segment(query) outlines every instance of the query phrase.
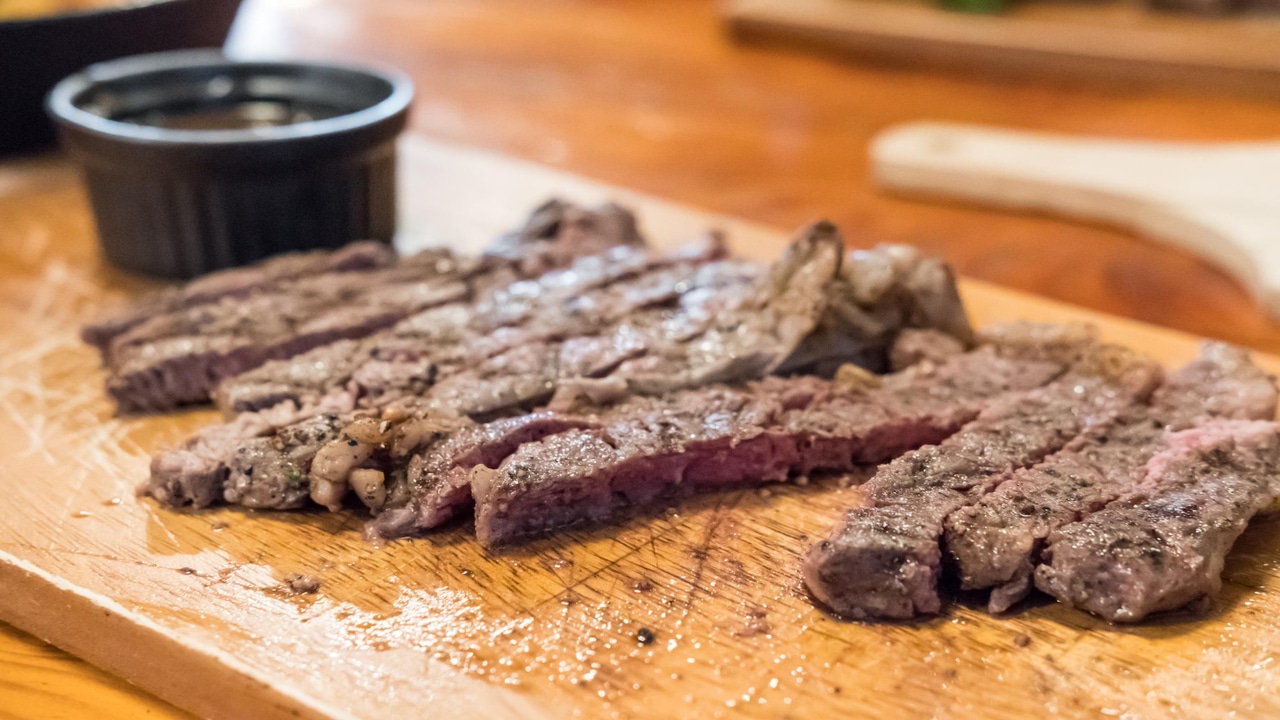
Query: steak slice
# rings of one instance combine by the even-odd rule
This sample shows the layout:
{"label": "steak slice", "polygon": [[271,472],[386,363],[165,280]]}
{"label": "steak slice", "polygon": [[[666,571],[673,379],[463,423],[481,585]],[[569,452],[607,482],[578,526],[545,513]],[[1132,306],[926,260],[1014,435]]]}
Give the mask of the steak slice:
{"label": "steak slice", "polygon": [[382,243],[367,241],[353,243],[337,250],[288,254],[275,257],[253,266],[219,271],[193,281],[178,289],[169,289],[146,295],[115,315],[84,326],[80,335],[85,342],[99,349],[105,360],[108,348],[114,339],[151,318],[222,300],[278,290],[294,280],[331,273],[368,271],[391,266],[396,260],[394,249]]}
{"label": "steak slice", "polygon": [[856,618],[906,619],[941,610],[938,586],[941,558],[940,542],[946,517],[991,491],[1017,469],[1034,465],[1084,432],[1107,421],[1149,396],[1159,378],[1158,365],[1116,346],[1094,346],[1064,377],[1042,388],[1013,395],[988,406],[977,419],[941,443],[906,454],[881,468],[861,489],[862,504],[849,510],[828,537],[810,550],[803,563],[804,582],[815,597],[837,613]]}
{"label": "steak slice", "polygon": [[597,426],[597,420],[572,414],[541,411],[517,417],[505,418],[481,425],[469,425],[448,433],[441,433],[418,445],[418,449],[403,472],[395,474],[387,499],[380,505],[366,502],[377,516],[366,525],[366,537],[377,540],[402,537],[427,528],[435,527],[455,517],[459,510],[471,505],[471,477],[478,468],[495,468],[523,444],[537,441],[547,436]]}
{"label": "steak slice", "polygon": [[1280,492],[1280,432],[1271,421],[1213,420],[1170,436],[1165,447],[1147,462],[1142,479],[1132,492],[1083,520],[1050,533],[1044,552],[1044,563],[1036,569],[1035,585],[1063,602],[1114,622],[1138,622],[1152,613],[1190,607],[1208,607],[1221,589],[1221,575],[1226,555],[1253,515],[1272,503]]}
{"label": "steak slice", "polygon": [[318,296],[265,294],[185,311],[181,320],[168,328],[173,334],[137,338],[136,333],[156,329],[149,321],[116,338],[112,345],[107,388],[121,412],[161,411],[185,404],[207,402],[214,387],[221,379],[239,374],[272,359],[288,357],[338,340],[361,337],[391,325],[408,314],[426,307],[467,297],[470,291],[466,283],[451,277],[400,284],[392,291],[361,292],[367,279],[356,279],[353,272],[350,283],[335,283],[337,292]]}
{"label": "steak slice", "polygon": [[1243,351],[1218,343],[1207,343],[1200,358],[1169,376],[1155,393],[1150,407],[1137,407],[1085,436],[1044,462],[1018,472],[978,502],[954,512],[946,521],[945,545],[959,572],[962,589],[993,588],[988,607],[993,612],[1003,612],[1028,594],[1041,546],[1050,533],[1104,507],[1134,486],[1149,459],[1166,447],[1168,428],[1176,430],[1213,417],[1253,420],[1270,419],[1274,414],[1276,391],[1274,381],[1251,363]]}
{"label": "steak slice", "polygon": [[[176,448],[156,454],[151,460],[149,480],[137,489],[139,496],[151,496],[163,504],[176,507],[186,505],[202,508],[223,501],[225,485],[229,476],[228,462],[241,447],[260,438],[275,435],[280,428],[305,420],[310,415],[301,415],[295,406],[283,404],[267,412],[243,415],[230,422],[205,428]],[[342,405],[340,396],[336,405],[317,405],[313,412],[320,415],[350,410]]]}
{"label": "steak slice", "polygon": [[881,462],[915,446],[944,439],[978,414],[981,407],[1002,392],[1040,386],[1062,371],[1060,363],[1004,359],[988,348],[936,365],[920,365],[871,389],[810,377],[770,378],[741,387],[719,386],[682,391],[660,399],[632,398],[604,415],[598,428],[569,431],[521,446],[496,469],[477,468],[470,474],[476,507],[476,532],[481,543],[491,547],[577,523],[599,521],[627,506],[640,506],[685,492],[778,481],[817,470],[852,470],[857,464]]}
{"label": "steak slice", "polygon": [[[265,429],[280,420],[297,423],[310,414],[354,411],[362,400],[376,408],[398,398],[415,407],[445,415],[472,414],[483,419],[549,398],[555,386],[559,346],[547,343],[531,343],[491,358],[473,357],[467,362],[467,353],[493,336],[474,336],[465,330],[474,315],[469,306],[454,304],[431,309],[402,322],[394,334],[326,346],[283,363],[273,363],[247,375],[249,381],[223,384],[223,399],[234,403],[240,393],[267,406],[260,421],[236,419],[229,428],[205,430],[187,444],[205,447],[204,435],[220,439],[234,436],[238,425],[253,426],[255,437],[270,434]],[[610,251],[609,258],[585,258],[575,265],[581,271],[573,277],[553,272],[535,282],[524,282],[503,292],[504,297],[547,297],[558,292],[564,300],[582,308],[586,299],[576,293],[580,287],[630,275],[657,260],[638,257],[634,250]],[[157,456],[156,465],[167,469],[162,478],[152,478],[163,487],[184,482],[173,475],[184,469],[225,478],[227,473],[192,462],[186,446],[177,449],[178,457],[161,459],[167,452]],[[654,294],[652,282],[642,275],[622,288],[619,304],[623,312]],[[693,269],[695,283],[702,275],[708,284],[725,274],[740,276],[743,268],[728,262],[725,273]],[[160,492],[151,493],[158,498],[181,504],[196,499],[187,493]],[[675,256],[698,259],[720,253],[718,242],[699,251]],[[459,379],[435,384],[440,376],[453,373]],[[201,494],[197,505],[209,504],[207,495]],[[272,407],[279,402],[292,409],[287,411]],[[513,302],[495,302],[495,307],[509,307]],[[441,362],[450,353],[455,354],[450,363]],[[660,316],[667,317],[671,311],[662,309]]]}
{"label": "steak slice", "polygon": [[[233,283],[223,280],[218,301],[186,305],[140,322],[126,321],[127,328],[113,334],[103,354],[110,371],[108,389],[122,411],[164,410],[183,404],[207,401],[214,384],[275,359],[286,358],[341,339],[360,338],[388,327],[412,313],[445,302],[467,299],[502,279],[502,286],[519,277],[526,267],[537,273],[565,264],[584,251],[598,252],[608,245],[639,243],[633,218],[623,209],[611,205],[598,212],[557,204],[560,223],[529,225],[498,242],[498,251],[479,258],[458,258],[443,250],[430,250],[363,272],[352,271],[293,277],[260,292],[226,291]],[[104,332],[92,331],[91,337],[104,337]],[[530,255],[522,260],[516,259],[520,251]]]}
{"label": "steak slice", "polygon": [[521,228],[498,239],[486,249],[486,255],[506,260],[516,265],[520,274],[527,277],[536,277],[552,269],[566,266],[579,257],[596,254],[616,246],[642,246],[646,244],[634,215],[629,209],[613,203],[605,203],[595,207],[583,207],[553,197],[533,210]]}
{"label": "steak slice", "polygon": [[[707,241],[670,256],[657,255],[636,247],[620,246],[592,256],[581,257],[566,268],[490,291],[473,304],[459,303],[434,308],[402,320],[396,326],[352,348],[352,356],[340,360],[341,351],[320,350],[269,364],[220,384],[214,399],[226,414],[264,409],[286,398],[302,404],[337,388],[350,386],[362,405],[374,407],[404,396],[423,393],[440,378],[452,372],[467,370],[488,358],[524,344],[592,332],[645,305],[670,301],[699,276],[699,269],[709,264],[741,275],[742,265],[718,260],[724,253],[723,239],[713,234]],[[319,362],[332,370],[321,374],[309,370]]]}

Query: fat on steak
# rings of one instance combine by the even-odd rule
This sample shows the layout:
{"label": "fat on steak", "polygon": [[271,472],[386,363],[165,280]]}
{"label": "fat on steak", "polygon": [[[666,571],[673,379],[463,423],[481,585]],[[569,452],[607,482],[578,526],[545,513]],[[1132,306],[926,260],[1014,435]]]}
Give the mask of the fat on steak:
{"label": "fat on steak", "polygon": [[1007,397],[985,408],[978,418],[941,443],[910,452],[885,465],[861,489],[862,503],[848,510],[826,539],[813,546],[803,560],[803,580],[813,596],[838,614],[858,618],[907,619],[941,610],[938,588],[942,562],[941,540],[945,517],[989,493],[1015,471],[1035,464],[1084,433],[1105,423],[1150,396],[1161,375],[1157,363],[1117,346],[1101,345],[1088,348],[1067,374],[1047,386]]}

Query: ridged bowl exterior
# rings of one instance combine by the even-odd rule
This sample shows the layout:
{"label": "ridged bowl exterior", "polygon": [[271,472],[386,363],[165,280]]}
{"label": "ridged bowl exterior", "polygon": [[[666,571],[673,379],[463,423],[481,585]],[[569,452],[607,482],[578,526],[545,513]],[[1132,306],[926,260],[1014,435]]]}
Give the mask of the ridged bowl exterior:
{"label": "ridged bowl exterior", "polygon": [[[343,65],[265,61],[231,61],[213,51],[186,51],[126,58],[94,66],[59,83],[49,96],[48,109],[58,122],[63,146],[83,169],[105,258],[120,268],[157,277],[184,279],[291,251],[335,248],[356,240],[392,241],[396,218],[396,137],[404,129],[413,92],[412,82],[401,74]],[[245,87],[265,87],[279,101],[307,93],[346,98],[350,109],[329,118],[273,127],[204,131],[142,125],[92,112],[97,97],[132,93],[144,110],[211,81],[234,77]]]}
{"label": "ridged bowl exterior", "polygon": [[395,232],[396,205],[395,196],[396,161],[393,141],[348,162],[332,162],[289,172],[235,175],[133,173],[110,167],[86,167],[85,174],[104,256],[116,267],[152,276],[186,279],[219,269],[248,264],[282,252],[337,248],[359,238],[390,242]]}

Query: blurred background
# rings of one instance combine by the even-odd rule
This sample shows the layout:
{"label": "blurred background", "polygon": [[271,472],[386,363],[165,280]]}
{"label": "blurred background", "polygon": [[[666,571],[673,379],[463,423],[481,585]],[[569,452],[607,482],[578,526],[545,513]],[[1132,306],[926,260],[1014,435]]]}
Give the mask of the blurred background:
{"label": "blurred background", "polygon": [[[1113,229],[886,196],[875,189],[867,168],[867,142],[887,126],[923,118],[1117,138],[1195,141],[1268,139],[1280,132],[1280,74],[1250,91],[1176,82],[1100,73],[1070,76],[1018,72],[1018,68],[948,67],[948,60],[915,64],[881,56],[851,57],[795,41],[737,43],[725,24],[726,5],[714,0],[519,1],[515,0],[246,0],[227,47],[232,54],[364,59],[400,66],[419,84],[410,130],[438,139],[498,151],[723,213],[789,228],[823,215],[838,223],[854,243],[907,242],[943,255],[963,274],[1105,311],[1279,351],[1280,334],[1238,284],[1191,255]],[[1212,27],[1217,19],[1163,14],[1155,19]],[[1062,0],[1026,0],[1056,6]]]}

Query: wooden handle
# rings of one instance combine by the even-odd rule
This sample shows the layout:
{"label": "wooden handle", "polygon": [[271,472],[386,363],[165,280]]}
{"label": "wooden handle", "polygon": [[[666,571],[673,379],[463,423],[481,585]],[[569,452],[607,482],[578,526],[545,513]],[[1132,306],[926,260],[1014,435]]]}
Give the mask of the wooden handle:
{"label": "wooden handle", "polygon": [[918,123],[891,128],[873,140],[871,154],[875,178],[884,188],[950,197],[1030,211],[1047,212],[1122,225],[1193,251],[1223,268],[1248,287],[1271,314],[1280,318],[1280,143],[1188,144],[1085,139],[939,123]]}

